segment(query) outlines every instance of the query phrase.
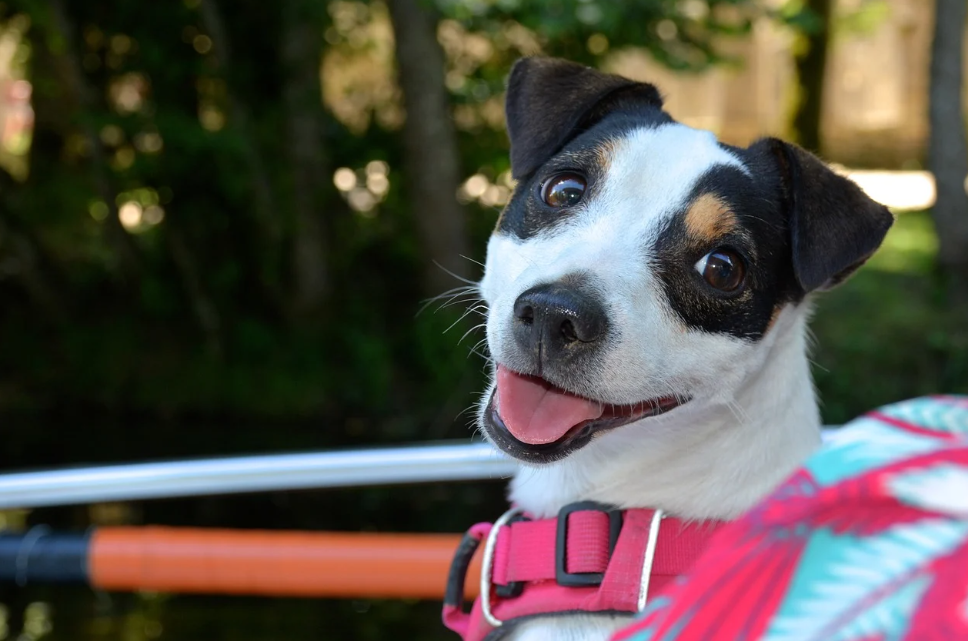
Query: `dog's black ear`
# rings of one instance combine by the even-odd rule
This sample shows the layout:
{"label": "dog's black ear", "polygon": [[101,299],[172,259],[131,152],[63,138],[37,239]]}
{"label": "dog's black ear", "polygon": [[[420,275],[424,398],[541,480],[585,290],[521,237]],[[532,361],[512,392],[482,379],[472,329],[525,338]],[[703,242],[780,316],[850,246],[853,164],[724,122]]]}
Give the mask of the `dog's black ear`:
{"label": "dog's black ear", "polygon": [[507,125],[511,146],[512,175],[516,180],[528,176],[576,135],[615,109],[643,103],[662,108],[661,96],[653,85],[637,82],[560,59],[543,57],[528,57],[515,62],[509,77],[506,104]]}
{"label": "dog's black ear", "polygon": [[883,240],[894,219],[889,210],[869,197],[851,180],[834,172],[815,156],[799,147],[773,138],[766,138],[755,143],[751,148],[766,153],[779,168],[789,220],[794,272],[804,292],[830,288],[844,281],[874,253]]}

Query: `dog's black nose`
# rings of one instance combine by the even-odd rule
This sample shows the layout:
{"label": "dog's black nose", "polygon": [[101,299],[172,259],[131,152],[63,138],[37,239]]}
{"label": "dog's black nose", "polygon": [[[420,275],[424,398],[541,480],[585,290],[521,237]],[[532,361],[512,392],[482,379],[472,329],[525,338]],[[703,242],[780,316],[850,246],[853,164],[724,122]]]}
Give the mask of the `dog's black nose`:
{"label": "dog's black nose", "polygon": [[560,360],[564,357],[586,351],[604,334],[607,327],[607,319],[603,307],[592,295],[572,286],[558,282],[536,286],[522,293],[515,302],[513,311],[515,316],[514,329],[515,338],[519,346],[539,359],[536,364],[540,371],[543,365]]}

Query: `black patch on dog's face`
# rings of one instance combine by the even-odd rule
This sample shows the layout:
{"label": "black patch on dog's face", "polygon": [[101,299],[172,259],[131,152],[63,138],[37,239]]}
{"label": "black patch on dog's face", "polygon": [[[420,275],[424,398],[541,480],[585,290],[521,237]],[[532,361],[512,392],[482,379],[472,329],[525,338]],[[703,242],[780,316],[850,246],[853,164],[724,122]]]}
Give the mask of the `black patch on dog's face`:
{"label": "black patch on dog's face", "polygon": [[[699,180],[684,208],[672,217],[661,232],[653,249],[652,267],[660,280],[671,307],[689,327],[702,331],[726,334],[747,340],[757,340],[763,336],[784,304],[800,301],[805,294],[797,282],[791,265],[789,235],[787,220],[775,193],[771,193],[769,178],[765,185],[761,174],[758,183],[737,167],[719,166],[709,171]],[[736,292],[722,292],[709,285],[694,265],[706,255],[717,248],[732,249],[743,258],[746,268],[745,282]],[[690,207],[706,198],[722,203],[727,220],[721,225],[710,225],[707,233],[700,233],[687,223]]]}
{"label": "black patch on dog's face", "polygon": [[[587,131],[579,135],[561,151],[546,161],[527,178],[518,183],[510,201],[501,215],[496,226],[497,231],[512,234],[522,239],[527,239],[544,230],[552,230],[558,224],[584,211],[584,204],[594,199],[599,192],[609,168],[612,143],[626,137],[635,129],[652,128],[674,121],[661,109],[645,105],[632,110],[613,113]],[[562,172],[573,172],[581,174],[586,180],[586,189],[582,202],[572,208],[551,208],[541,200],[541,187],[546,181]]]}
{"label": "black patch on dog's face", "polygon": [[[894,219],[888,210],[865,195],[854,183],[835,173],[814,156],[797,147],[775,139],[764,139],[745,149],[723,146],[740,158],[750,173],[726,166],[711,169],[698,182],[684,210],[673,217],[661,233],[655,247],[655,267],[674,312],[690,327],[704,331],[723,333],[747,340],[759,340],[769,329],[784,305],[798,303],[813,290],[833,287],[848,278],[877,249]],[[744,257],[747,270],[745,285],[735,292],[725,293],[710,287],[695,268],[696,261],[720,246],[732,249]],[[686,224],[689,206],[707,195],[722,203],[729,214],[730,222],[711,233],[697,233]]]}
{"label": "black patch on dog's face", "polygon": [[593,126],[611,113],[648,106],[661,110],[662,101],[657,89],[651,84],[637,82],[561,59],[541,57],[529,57],[516,62],[509,77],[506,104],[507,127],[511,145],[512,176],[519,181],[527,178],[574,137]]}
{"label": "black patch on dog's face", "polygon": [[815,156],[795,145],[772,138],[759,140],[749,148],[746,155],[762,163],[771,164],[780,175],[784,208],[788,215],[791,235],[791,259],[798,283],[806,292],[830,288],[844,281],[876,251],[893,223],[894,217],[885,206],[872,200],[851,180],[834,172]]}

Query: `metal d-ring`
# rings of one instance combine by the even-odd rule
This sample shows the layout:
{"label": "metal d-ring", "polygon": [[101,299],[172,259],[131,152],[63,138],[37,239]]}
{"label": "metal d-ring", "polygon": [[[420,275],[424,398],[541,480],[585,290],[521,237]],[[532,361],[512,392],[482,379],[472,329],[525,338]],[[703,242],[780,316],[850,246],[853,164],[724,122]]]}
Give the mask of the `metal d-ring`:
{"label": "metal d-ring", "polygon": [[657,545],[657,541],[663,515],[663,511],[659,509],[655,509],[652,516],[642,569],[640,583],[640,588],[637,601],[637,612],[643,611],[646,605],[648,597],[651,574]]}
{"label": "metal d-ring", "polygon": [[486,538],[482,563],[480,583],[480,598],[482,614],[489,625],[496,628],[501,626],[503,622],[495,617],[491,610],[490,595],[492,584],[491,576],[493,565],[493,558],[499,532],[511,519],[524,511],[520,508],[514,507],[505,512],[502,516],[495,521]]}

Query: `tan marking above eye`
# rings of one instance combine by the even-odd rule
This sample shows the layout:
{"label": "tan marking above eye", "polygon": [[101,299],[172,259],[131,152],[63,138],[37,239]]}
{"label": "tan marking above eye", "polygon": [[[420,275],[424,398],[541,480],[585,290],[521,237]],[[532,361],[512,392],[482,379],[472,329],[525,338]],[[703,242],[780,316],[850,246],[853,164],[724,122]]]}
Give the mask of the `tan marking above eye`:
{"label": "tan marking above eye", "polygon": [[595,148],[595,161],[602,175],[607,175],[612,163],[612,160],[617,153],[618,145],[617,141],[611,138],[605,140]]}
{"label": "tan marking above eye", "polygon": [[733,230],[738,224],[737,218],[727,204],[713,194],[706,193],[700,196],[693,201],[686,213],[684,221],[688,234],[694,238],[706,241],[714,241],[725,234]]}

